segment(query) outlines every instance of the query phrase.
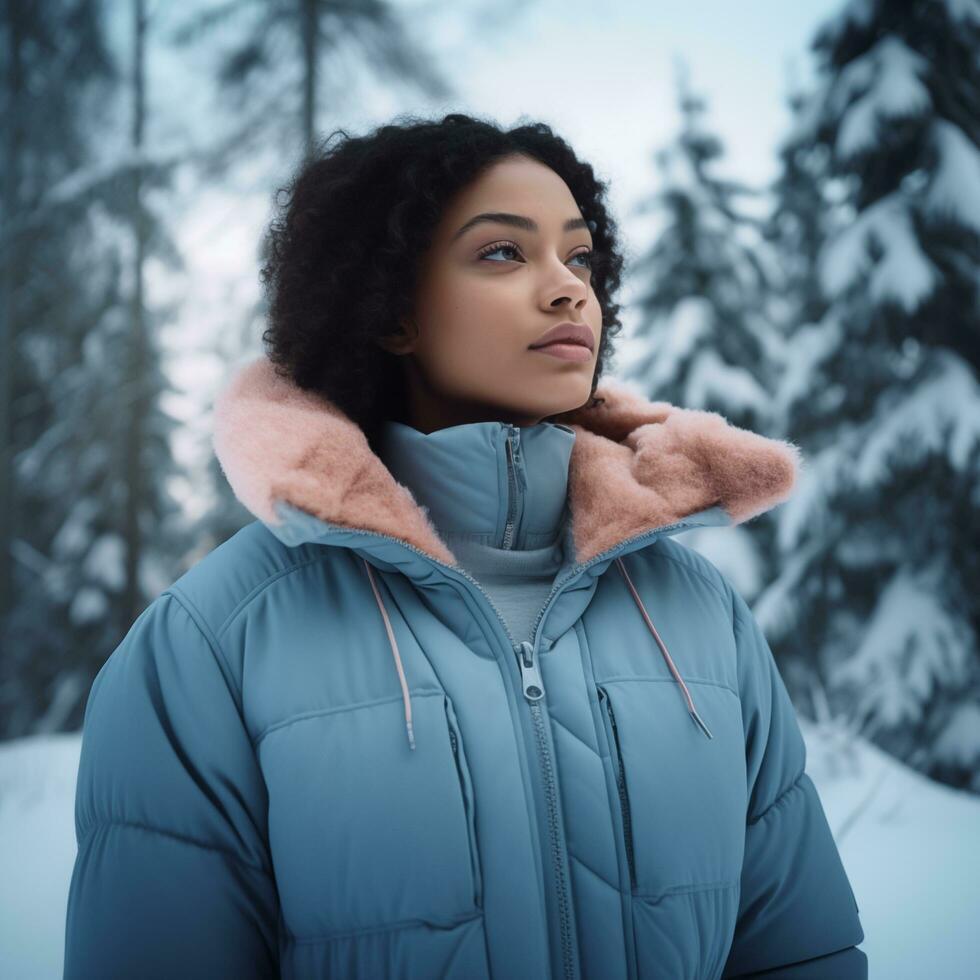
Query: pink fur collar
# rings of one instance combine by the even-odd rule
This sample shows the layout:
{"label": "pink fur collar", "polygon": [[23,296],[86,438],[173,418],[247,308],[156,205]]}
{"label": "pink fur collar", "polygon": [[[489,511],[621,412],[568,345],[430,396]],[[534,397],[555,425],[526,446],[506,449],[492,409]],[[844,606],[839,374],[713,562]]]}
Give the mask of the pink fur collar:
{"label": "pink fur collar", "polygon": [[[797,446],[735,427],[718,414],[646,400],[620,382],[607,380],[596,391],[606,402],[593,409],[579,408],[554,419],[573,428],[577,436],[569,462],[568,488],[576,561],[584,562],[625,539],[718,504],[737,525],[787,499],[793,488],[803,459]],[[213,441],[217,458],[235,494],[254,515],[271,526],[280,522],[273,503],[279,499],[330,523],[393,535],[452,566],[457,562],[423,509],[371,450],[362,429],[328,400],[303,390],[278,375],[269,359],[262,355],[236,371],[216,399]]]}

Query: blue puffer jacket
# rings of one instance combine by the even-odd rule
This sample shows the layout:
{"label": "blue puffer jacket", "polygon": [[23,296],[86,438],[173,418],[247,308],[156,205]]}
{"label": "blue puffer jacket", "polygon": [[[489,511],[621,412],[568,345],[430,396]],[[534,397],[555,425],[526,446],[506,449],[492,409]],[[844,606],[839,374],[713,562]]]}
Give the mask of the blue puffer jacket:
{"label": "blue puffer jacket", "polygon": [[[598,389],[605,403],[547,422],[575,435],[567,472],[567,558],[527,640],[513,637],[484,589],[455,559],[428,512],[372,451],[361,429],[334,406],[289,384],[262,358],[238,370],[216,405],[215,448],[234,491],[258,518],[181,577],[143,612],[96,677],[86,710],[76,802],[77,857],[67,909],[65,978],[381,978],[665,980],[753,976],[847,980],[868,975],[857,905],[813,784],[794,711],[767,644],[743,599],[710,562],[671,537],[691,526],[740,523],[787,498],[801,463],[795,446],[732,427],[718,415],[647,401],[613,381]],[[460,473],[472,458],[497,478],[486,488],[466,479],[446,489],[508,541],[517,541],[531,506],[519,427],[491,423],[461,429]]]}

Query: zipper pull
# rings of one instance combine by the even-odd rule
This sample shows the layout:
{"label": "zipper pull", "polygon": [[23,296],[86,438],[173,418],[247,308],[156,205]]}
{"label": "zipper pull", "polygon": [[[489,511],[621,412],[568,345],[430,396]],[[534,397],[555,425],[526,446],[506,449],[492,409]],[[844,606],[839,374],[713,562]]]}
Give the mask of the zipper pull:
{"label": "zipper pull", "polygon": [[514,449],[512,457],[520,489],[526,492],[527,485],[522,455],[521,438],[521,429],[515,425],[514,430]]}
{"label": "zipper pull", "polygon": [[521,673],[523,690],[525,697],[529,702],[534,703],[542,699],[544,695],[543,683],[538,665],[534,661],[533,645],[527,641],[522,641],[518,650],[518,657]]}

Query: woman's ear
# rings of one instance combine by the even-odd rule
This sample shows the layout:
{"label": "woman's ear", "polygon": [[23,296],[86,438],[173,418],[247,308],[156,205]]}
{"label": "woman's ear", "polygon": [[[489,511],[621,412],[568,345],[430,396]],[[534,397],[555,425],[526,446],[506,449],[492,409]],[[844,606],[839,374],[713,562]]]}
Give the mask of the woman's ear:
{"label": "woman's ear", "polygon": [[393,354],[400,355],[411,353],[418,338],[419,331],[413,320],[409,319],[399,320],[399,330],[376,340],[379,346]]}

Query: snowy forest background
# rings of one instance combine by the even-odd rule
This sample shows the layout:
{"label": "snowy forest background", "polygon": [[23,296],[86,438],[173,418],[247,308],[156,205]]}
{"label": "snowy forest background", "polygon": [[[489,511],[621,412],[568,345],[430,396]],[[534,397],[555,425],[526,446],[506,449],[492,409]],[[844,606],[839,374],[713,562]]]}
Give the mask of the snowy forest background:
{"label": "snowy forest background", "polygon": [[[763,626],[801,716],[835,719],[930,778],[980,794],[980,396],[980,66],[980,5],[974,0],[852,0],[823,22],[811,42],[812,79],[786,93],[795,121],[783,140],[777,180],[749,187],[726,170],[725,147],[713,131],[709,100],[678,62],[674,138],[657,149],[634,214],[651,216],[649,241],[632,248],[628,275],[631,351],[613,370],[648,396],[720,412],[738,425],[797,442],[806,457],[801,485],[789,503],[722,537],[688,538],[734,577]],[[273,196],[307,148],[343,119],[326,93],[350,90],[354,71],[369,71],[403,96],[406,110],[436,113],[452,102],[454,87],[399,20],[440,14],[440,5],[275,3],[258,0],[180,4],[4,0],[0,13],[4,147],[0,260],[0,738],[79,730],[91,680],[142,609],[183,571],[251,518],[235,501],[207,447],[206,400],[194,419],[173,409],[187,382],[188,342],[199,361],[226,367],[260,348],[262,300],[244,305],[227,296],[224,319],[179,340],[182,368],[166,332],[180,314],[181,295],[151,298],[147,278],[184,267],[172,228],[208,187],[231,187],[246,172]],[[205,72],[212,88],[191,107],[148,92],[148,61],[164,55]],[[472,5],[458,28],[481,34],[488,45],[515,24]],[[177,458],[174,434],[200,425],[197,451]],[[259,267],[261,241],[239,248],[237,261]],[[200,120],[182,128],[175,122],[192,110]]]}
{"label": "snowy forest background", "polygon": [[[683,535],[731,576],[764,628],[805,729],[825,734],[809,765],[847,855],[866,928],[899,888],[921,895],[903,920],[888,912],[899,945],[888,976],[963,975],[943,954],[976,968],[977,851],[980,751],[980,0],[847,0],[831,3],[806,52],[807,78],[786,86],[788,118],[771,182],[740,180],[712,118],[713,93],[677,60],[674,104],[629,106],[630,134],[654,149],[619,222],[629,232],[623,338],[613,372],[648,397],[720,412],[737,425],[798,443],[806,460],[798,489],[789,501],[746,525]],[[91,681],[144,607],[185,570],[251,519],[230,493],[209,447],[210,399],[233,364],[261,351],[262,293],[216,282],[207,310],[187,312],[182,226],[193,222],[204,198],[224,200],[229,215],[273,198],[304,154],[335,127],[358,131],[402,111],[434,116],[469,107],[457,94],[466,61],[427,48],[439,23],[441,42],[495,48],[529,26],[545,0],[503,0],[495,5],[427,0],[334,4],[325,0],[115,0],[0,0],[0,606],[0,854],[3,939],[26,936],[44,916],[57,935],[72,855],[67,837],[80,729]],[[257,277],[263,241],[223,241],[213,223],[196,232],[224,266]],[[542,56],[575,92],[589,84],[547,51]],[[918,814],[917,848],[900,836],[896,814]],[[879,823],[862,838],[856,828],[875,801]],[[525,95],[526,116],[551,122],[531,91]],[[48,784],[58,812],[31,809]],[[893,764],[892,795],[886,800],[879,786]],[[881,880],[880,904],[867,885],[873,875]],[[889,883],[897,853],[905,878]],[[61,972],[56,949],[46,976]]]}

